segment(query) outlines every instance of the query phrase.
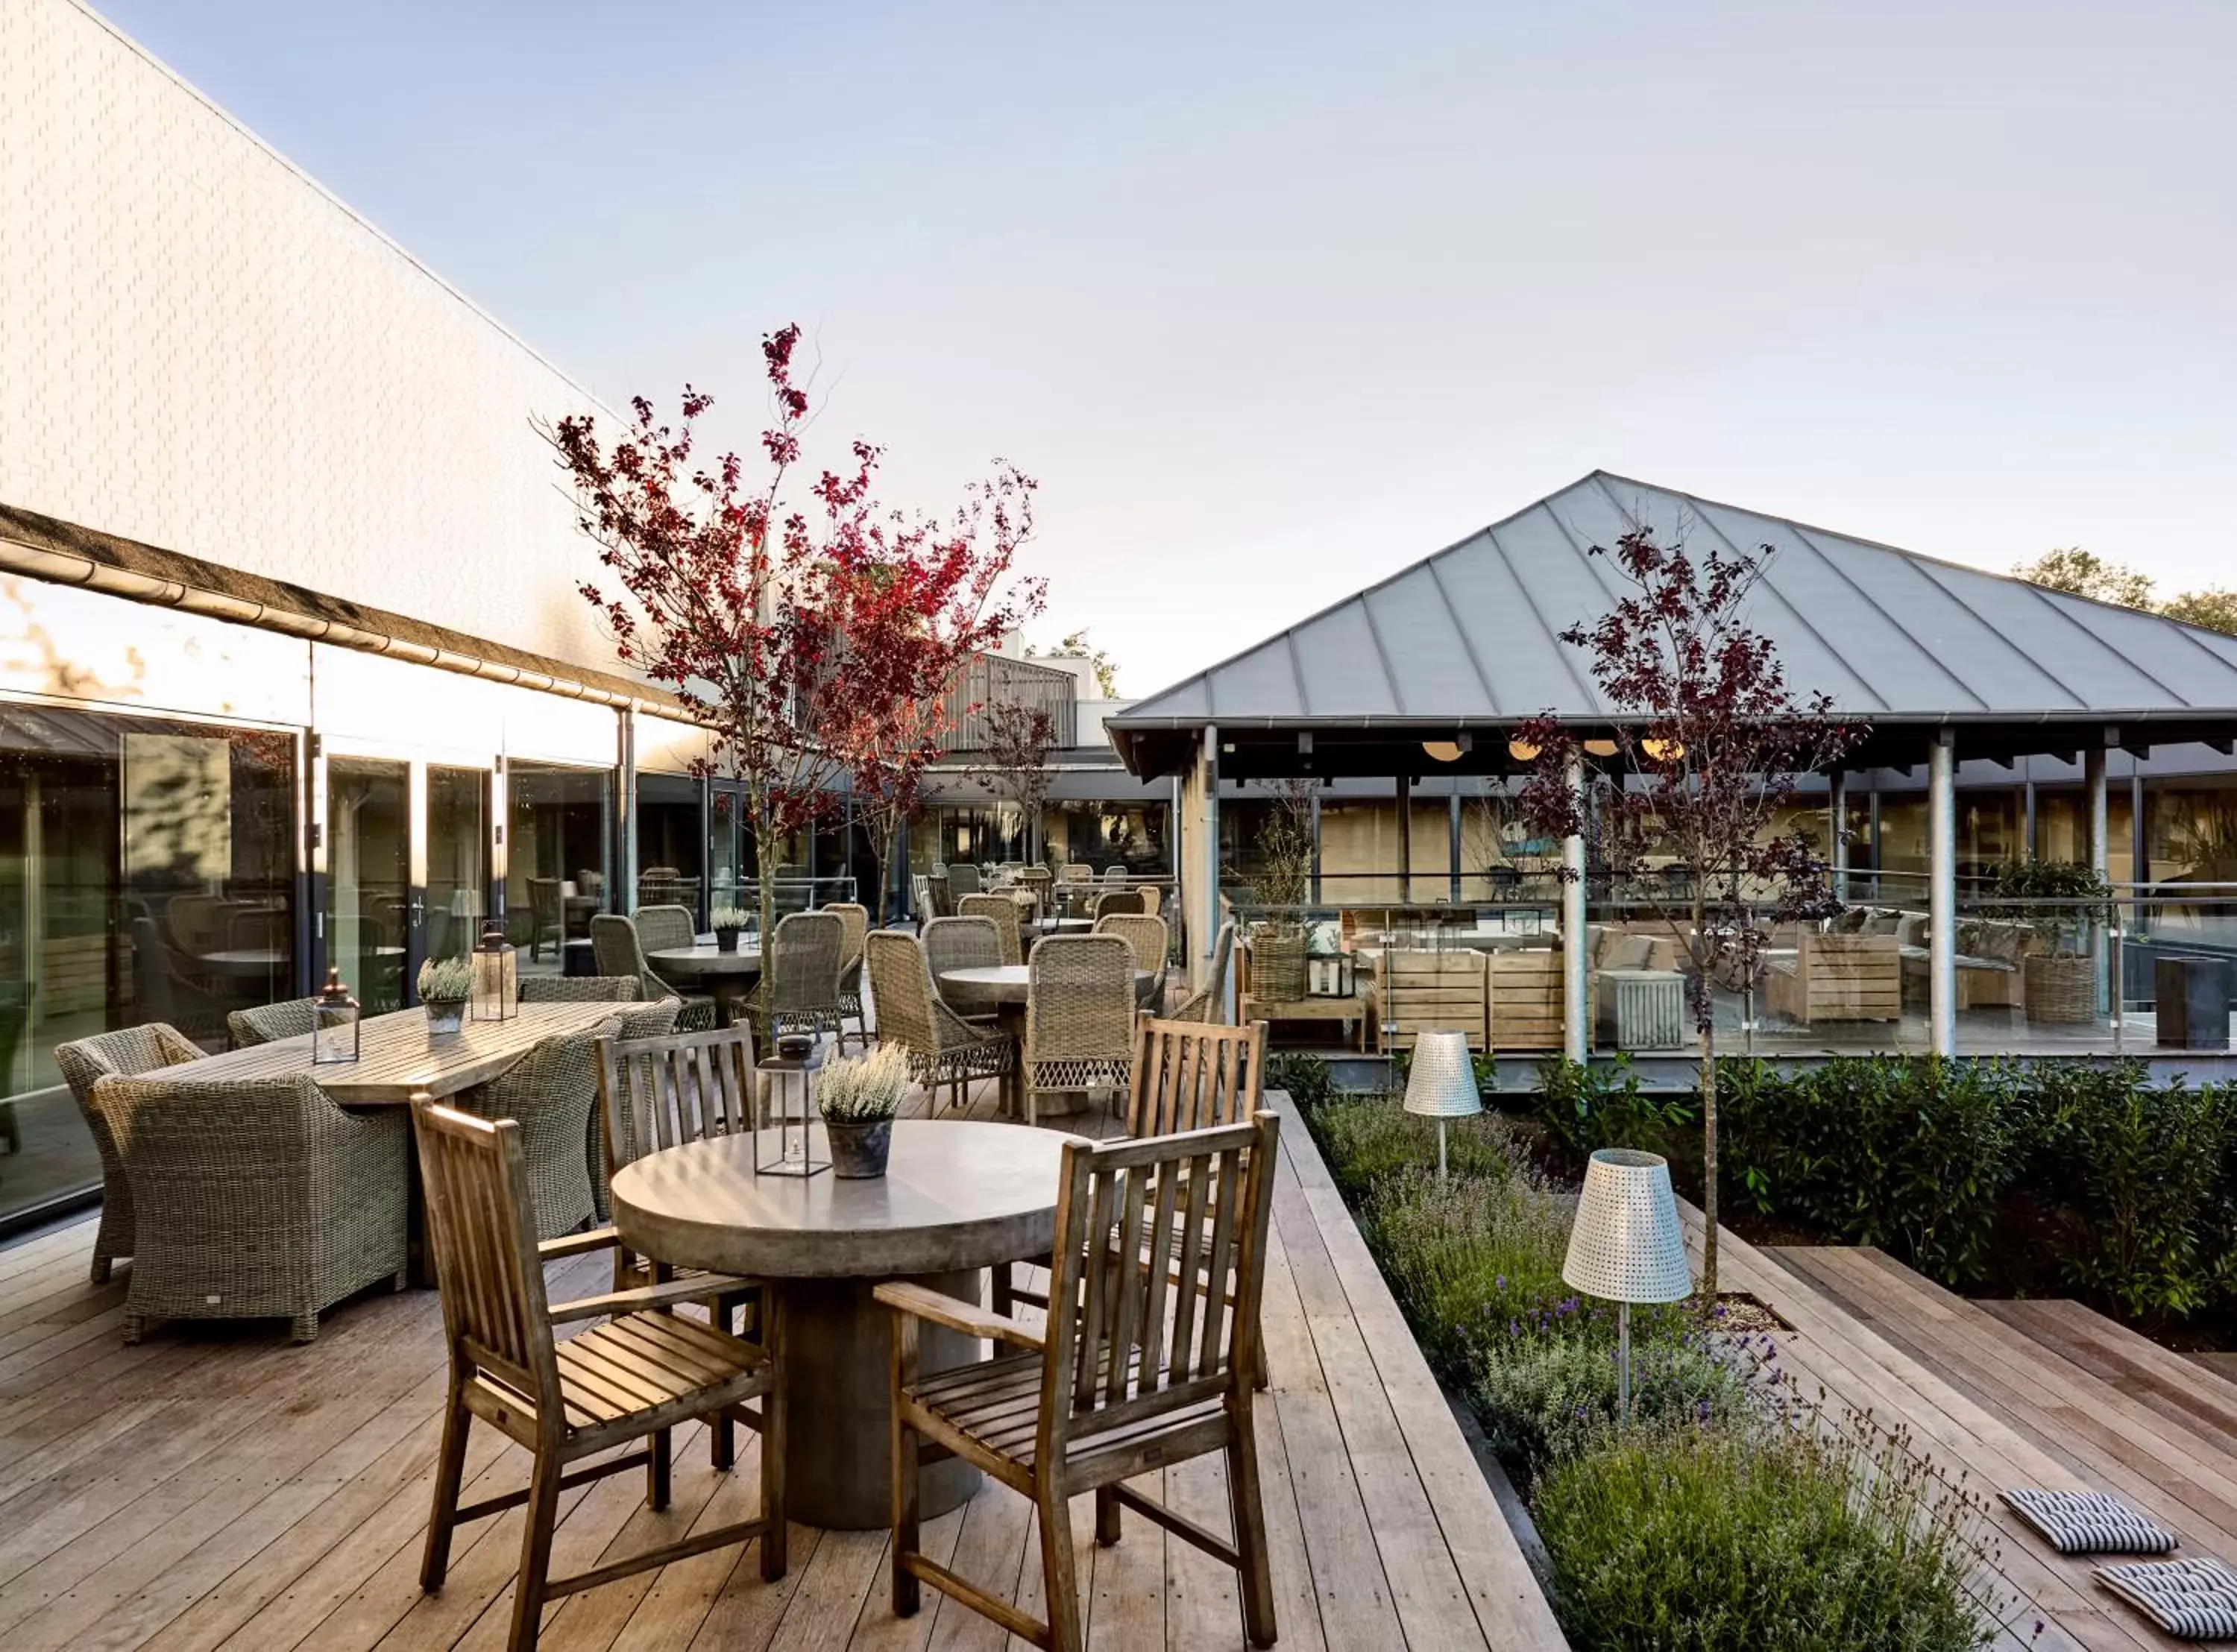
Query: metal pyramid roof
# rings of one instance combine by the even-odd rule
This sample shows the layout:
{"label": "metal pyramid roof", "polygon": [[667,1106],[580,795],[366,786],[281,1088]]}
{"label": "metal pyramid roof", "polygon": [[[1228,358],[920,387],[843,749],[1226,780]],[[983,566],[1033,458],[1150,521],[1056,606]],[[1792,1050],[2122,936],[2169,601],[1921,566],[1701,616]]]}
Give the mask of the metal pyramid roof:
{"label": "metal pyramid roof", "polygon": [[1619,571],[1587,551],[1644,525],[1663,542],[1769,554],[1748,620],[1776,642],[1790,681],[1803,694],[1824,688],[1842,713],[1879,723],[2181,722],[2190,739],[2201,724],[2237,725],[2237,638],[1598,471],[1574,484],[1488,527],[1226,661],[1139,701],[1110,723],[1124,752],[1139,733],[1198,727],[1435,727],[1510,722],[1548,710],[1584,723],[1608,718],[1582,655],[1558,634],[1607,611],[1622,588]]}

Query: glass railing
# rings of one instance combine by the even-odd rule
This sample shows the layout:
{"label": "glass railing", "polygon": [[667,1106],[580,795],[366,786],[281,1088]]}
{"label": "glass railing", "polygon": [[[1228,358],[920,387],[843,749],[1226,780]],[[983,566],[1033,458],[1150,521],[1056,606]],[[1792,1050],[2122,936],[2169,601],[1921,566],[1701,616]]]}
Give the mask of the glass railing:
{"label": "glass railing", "polygon": [[[1752,943],[1698,944],[1679,892],[1587,891],[1587,1047],[1597,1053],[1698,1055],[1706,1020],[1720,1054],[1924,1053],[1934,1047],[1931,927],[1923,877],[1851,880],[1851,899],[1830,919],[1776,922],[1766,902]],[[1223,892],[1243,944],[1237,977],[1246,1013],[1270,1019],[1279,1043],[1347,1039],[1354,1047],[1403,1048],[1429,1026],[1463,1029],[1478,1046],[1515,1056],[1564,1047],[1562,892],[1485,902],[1408,904],[1377,898],[1392,881],[1360,879],[1369,897],[1276,906],[1238,882]],[[1960,1054],[2141,1053],[2229,1048],[2229,1008],[2237,997],[2237,885],[2119,885],[2102,902],[1998,897],[1975,881],[1957,899],[1950,995],[1954,1045]]]}

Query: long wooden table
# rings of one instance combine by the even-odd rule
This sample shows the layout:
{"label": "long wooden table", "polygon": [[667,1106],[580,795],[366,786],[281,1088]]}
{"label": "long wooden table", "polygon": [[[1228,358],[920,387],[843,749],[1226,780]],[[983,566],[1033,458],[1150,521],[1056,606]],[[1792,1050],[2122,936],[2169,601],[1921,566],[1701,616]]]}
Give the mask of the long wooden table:
{"label": "long wooden table", "polygon": [[522,1004],[512,1018],[496,1023],[468,1021],[460,1034],[430,1042],[424,1010],[412,1009],[366,1018],[360,1023],[360,1057],[355,1063],[313,1065],[307,1034],[208,1056],[164,1070],[163,1077],[198,1080],[284,1077],[307,1073],[337,1104],[353,1107],[407,1104],[418,1097],[452,1096],[500,1076],[544,1038],[595,1026],[630,1007],[611,1002]]}

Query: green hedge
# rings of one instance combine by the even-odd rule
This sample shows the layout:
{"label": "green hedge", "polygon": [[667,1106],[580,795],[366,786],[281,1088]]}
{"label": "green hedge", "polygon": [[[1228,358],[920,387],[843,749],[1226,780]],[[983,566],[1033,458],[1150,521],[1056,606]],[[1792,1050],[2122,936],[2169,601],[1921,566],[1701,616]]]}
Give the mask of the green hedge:
{"label": "green hedge", "polygon": [[[1949,1284],[1987,1294],[2056,1286],[2146,1322],[2237,1308],[2237,1261],[2216,1238],[2237,1224],[2237,1091],[2226,1085],[2154,1085],[2138,1061],[1838,1057],[1811,1070],[1782,1072],[1761,1061],[1734,1059],[1719,1064],[1720,1189],[1727,1211],[1744,1210],[1842,1242],[1878,1246]],[[1698,1168],[1697,1098],[1646,1096],[1623,1065],[1587,1070],[1553,1058],[1529,1106],[1561,1148],[1579,1157],[1602,1145],[1644,1146]]]}

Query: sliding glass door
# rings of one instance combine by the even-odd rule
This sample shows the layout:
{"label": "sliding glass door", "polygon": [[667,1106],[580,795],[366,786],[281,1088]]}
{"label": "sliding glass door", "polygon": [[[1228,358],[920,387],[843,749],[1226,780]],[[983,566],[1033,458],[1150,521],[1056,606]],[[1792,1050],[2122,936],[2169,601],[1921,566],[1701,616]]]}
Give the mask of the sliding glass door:
{"label": "sliding glass door", "polygon": [[367,1017],[403,1008],[410,921],[410,769],[405,762],[337,756],[328,761],[327,889],[324,930],[327,967],[337,971]]}

